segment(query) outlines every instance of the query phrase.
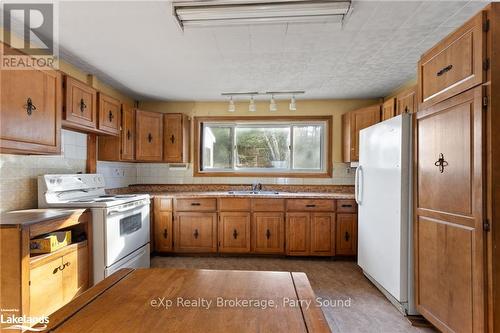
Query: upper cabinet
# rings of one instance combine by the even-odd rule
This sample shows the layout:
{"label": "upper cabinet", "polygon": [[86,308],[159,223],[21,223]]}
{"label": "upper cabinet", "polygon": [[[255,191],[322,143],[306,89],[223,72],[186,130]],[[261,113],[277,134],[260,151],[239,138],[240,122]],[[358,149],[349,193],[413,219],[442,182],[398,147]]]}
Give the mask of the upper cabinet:
{"label": "upper cabinet", "polygon": [[381,116],[380,105],[376,104],[368,107],[346,113],[342,115],[342,129],[343,151],[343,162],[355,162],[359,160],[359,132],[363,129],[380,122]]}
{"label": "upper cabinet", "polygon": [[483,70],[487,69],[488,63],[484,50],[485,42],[485,34],[484,30],[486,17],[486,12],[481,12],[434,47],[424,54],[418,64],[419,108],[422,109],[453,96],[482,83],[485,75]]}
{"label": "upper cabinet", "polygon": [[63,126],[66,127],[79,130],[87,130],[91,129],[95,130],[97,126],[97,91],[91,87],[84,83],[68,76],[64,76],[64,83],[65,91],[64,96],[63,119]]}
{"label": "upper cabinet", "polygon": [[119,137],[109,136],[99,136],[98,141],[98,160],[111,161],[135,161],[135,141],[136,137],[135,130],[136,132],[135,109],[131,106],[123,103],[121,113],[121,128]]}
{"label": "upper cabinet", "polygon": [[165,114],[163,120],[164,133],[163,150],[163,158],[165,162],[174,163],[189,163],[189,157],[190,122],[188,117],[183,114]]}
{"label": "upper cabinet", "polygon": [[62,96],[62,78],[60,73],[56,71],[28,70],[1,70],[1,84],[0,115],[1,119],[0,126],[0,152],[5,153],[56,154],[60,153],[60,139]]}
{"label": "upper cabinet", "polygon": [[396,116],[396,98],[390,98],[384,102],[382,106],[382,111],[381,118],[382,116],[382,121],[389,119],[395,116]]}
{"label": "upper cabinet", "polygon": [[100,92],[97,94],[98,98],[98,112],[99,116],[98,123],[98,129],[101,131],[111,135],[118,135],[120,131],[120,101],[114,98]]}
{"label": "upper cabinet", "polygon": [[136,160],[141,161],[162,161],[163,145],[163,114],[161,113],[138,110],[136,112]]}
{"label": "upper cabinet", "polygon": [[397,96],[397,105],[396,114],[398,115],[408,113],[413,113],[417,111],[416,108],[416,86],[404,91]]}

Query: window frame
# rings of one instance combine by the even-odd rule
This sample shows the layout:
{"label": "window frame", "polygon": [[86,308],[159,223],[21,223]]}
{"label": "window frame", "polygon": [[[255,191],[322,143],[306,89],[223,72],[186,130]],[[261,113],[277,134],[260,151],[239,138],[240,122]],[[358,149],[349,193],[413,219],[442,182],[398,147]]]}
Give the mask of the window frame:
{"label": "window frame", "polygon": [[[193,177],[262,177],[305,178],[332,178],[332,116],[290,116],[286,117],[266,116],[245,116],[241,117],[194,117],[194,156]],[[233,168],[229,169],[220,169],[202,170],[202,159],[203,149],[201,145],[203,144],[202,138],[204,126],[209,123],[215,125],[231,125],[233,134],[237,125],[241,125],[247,122],[250,126],[257,122],[265,122],[269,123],[264,126],[288,127],[291,129],[290,138],[290,144],[292,148],[290,152],[289,165],[289,169],[265,169],[259,170],[255,168],[234,169],[236,162],[234,158],[234,148],[232,162]],[[305,125],[324,125],[324,134],[321,138],[324,148],[321,153],[326,156],[321,156],[322,166],[317,172],[311,169],[292,169],[293,165],[293,125],[301,125],[302,122]],[[233,148],[236,140],[236,133],[233,136]]]}

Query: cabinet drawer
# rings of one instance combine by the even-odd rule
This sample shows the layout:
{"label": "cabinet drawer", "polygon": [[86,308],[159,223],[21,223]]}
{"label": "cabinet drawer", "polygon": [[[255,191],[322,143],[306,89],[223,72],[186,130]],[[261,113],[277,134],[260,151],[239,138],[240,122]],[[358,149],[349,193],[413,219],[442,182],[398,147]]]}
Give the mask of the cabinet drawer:
{"label": "cabinet drawer", "polygon": [[357,205],[355,200],[346,199],[342,199],[336,201],[337,212],[342,213],[342,212],[346,213],[350,213],[358,211],[357,210]]}
{"label": "cabinet drawer", "polygon": [[220,211],[250,211],[251,207],[251,199],[249,198],[220,198],[219,201],[219,207]]}
{"label": "cabinet drawer", "polygon": [[288,199],[287,202],[287,210],[290,211],[335,211],[335,201],[327,199]]}
{"label": "cabinet drawer", "polygon": [[285,200],[283,199],[252,199],[252,210],[255,212],[283,212],[285,209]]}
{"label": "cabinet drawer", "polygon": [[176,199],[174,205],[176,211],[217,211],[217,198],[204,198],[202,199]]}
{"label": "cabinet drawer", "polygon": [[421,108],[432,105],[469,89],[483,82],[483,63],[485,55],[484,48],[484,34],[482,29],[485,18],[485,13],[481,12],[470,20],[459,29],[444,39],[427,53],[423,55],[419,63],[419,91],[420,89],[419,101],[421,104]]}
{"label": "cabinet drawer", "polygon": [[171,198],[161,197],[156,197],[154,200],[154,204],[155,210],[162,211],[172,211],[172,200]]}

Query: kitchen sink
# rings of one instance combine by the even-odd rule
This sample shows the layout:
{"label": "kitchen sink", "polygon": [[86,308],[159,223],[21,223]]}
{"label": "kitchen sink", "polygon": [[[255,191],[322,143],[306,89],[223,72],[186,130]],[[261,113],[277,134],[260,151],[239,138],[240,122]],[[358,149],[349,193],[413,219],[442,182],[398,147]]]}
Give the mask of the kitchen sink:
{"label": "kitchen sink", "polygon": [[276,195],[280,194],[279,192],[275,191],[253,191],[249,190],[247,191],[228,191],[228,194],[243,195]]}

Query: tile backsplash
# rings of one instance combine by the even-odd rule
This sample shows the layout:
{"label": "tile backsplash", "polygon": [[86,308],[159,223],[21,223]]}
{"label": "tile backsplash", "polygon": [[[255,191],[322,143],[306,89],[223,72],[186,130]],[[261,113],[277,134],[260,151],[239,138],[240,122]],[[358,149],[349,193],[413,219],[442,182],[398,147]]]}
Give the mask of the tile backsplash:
{"label": "tile backsplash", "polygon": [[45,174],[72,173],[85,172],[87,151],[87,135],[71,131],[62,130],[62,150],[61,155],[53,156],[0,154],[0,212],[21,209],[27,209],[38,207],[37,188],[37,176]]}
{"label": "tile backsplash", "polygon": [[105,181],[107,189],[114,188],[126,187],[129,185],[137,183],[137,164],[133,163],[115,162],[97,161],[97,173],[103,174]]}

